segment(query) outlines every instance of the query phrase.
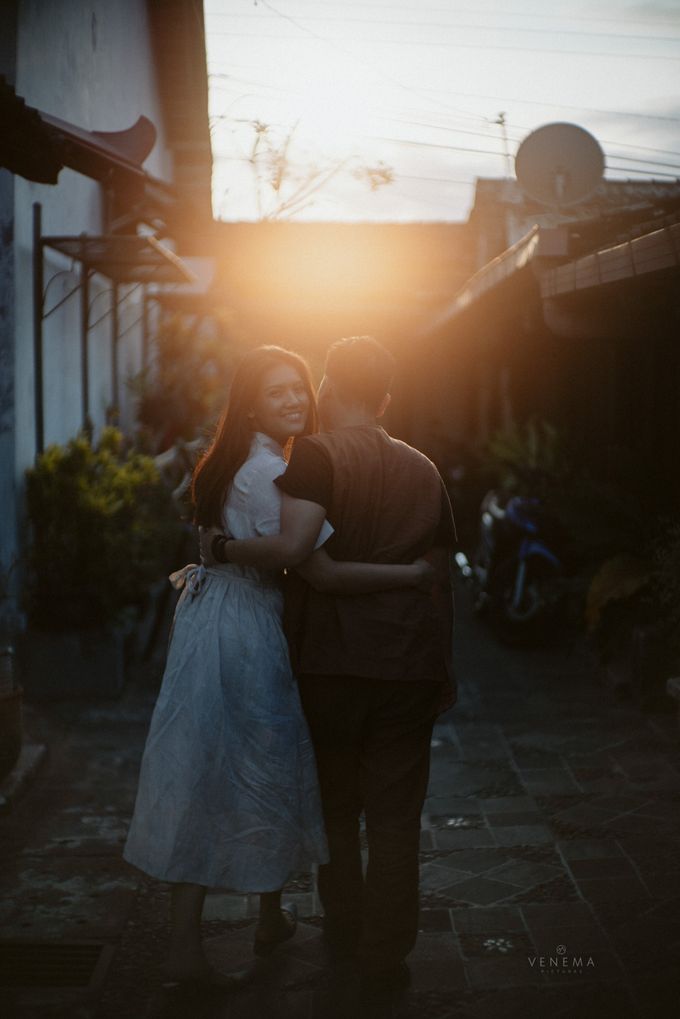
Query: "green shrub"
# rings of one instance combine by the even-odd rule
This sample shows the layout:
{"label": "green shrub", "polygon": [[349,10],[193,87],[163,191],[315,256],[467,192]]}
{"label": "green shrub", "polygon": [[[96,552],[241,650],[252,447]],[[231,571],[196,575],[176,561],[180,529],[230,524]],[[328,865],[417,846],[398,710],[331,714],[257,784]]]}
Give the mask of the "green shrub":
{"label": "green shrub", "polygon": [[[224,406],[237,350],[233,339],[235,332],[230,317],[223,315],[219,317],[220,328],[216,330],[202,330],[178,315],[164,322],[154,339],[154,365],[128,379],[128,386],[136,397],[139,432],[138,441],[151,453],[163,452],[179,440],[190,441],[203,434],[207,425],[218,417]],[[231,342],[226,342],[225,333],[232,337]]]}
{"label": "green shrub", "polygon": [[535,485],[538,481],[560,477],[566,468],[568,461],[564,438],[550,422],[533,416],[521,425],[513,425],[498,431],[489,439],[486,449],[486,459],[489,466],[497,471],[502,487],[510,491],[520,490],[527,485]]}
{"label": "green shrub", "polygon": [[82,434],[63,447],[50,446],[27,473],[27,507],[32,530],[29,564],[28,609],[32,623],[47,628],[104,624],[115,621],[127,606],[141,603],[150,583],[159,577],[175,545],[180,526],[168,492],[151,458],[132,452],[124,453],[121,433],[112,428],[106,428],[96,449]]}

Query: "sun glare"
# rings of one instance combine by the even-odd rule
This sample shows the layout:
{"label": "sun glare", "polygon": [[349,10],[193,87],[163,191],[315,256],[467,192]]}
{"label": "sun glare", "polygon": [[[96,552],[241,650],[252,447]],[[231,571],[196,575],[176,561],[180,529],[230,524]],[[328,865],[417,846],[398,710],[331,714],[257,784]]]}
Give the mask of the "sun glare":
{"label": "sun glare", "polygon": [[[677,150],[678,17],[667,4],[631,20],[628,0],[614,0],[607,11],[595,12],[562,0],[539,14],[533,0],[515,0],[512,17],[497,0],[479,0],[478,6],[436,4],[417,13],[417,5],[388,0],[368,7],[331,0],[261,0],[211,0],[206,16],[216,216],[251,219],[271,215],[264,201],[270,169],[284,153],[291,193],[307,171],[341,169],[311,200],[283,210],[286,215],[340,219],[464,219],[479,177],[506,177],[522,138],[542,124],[558,120],[578,123],[596,136],[605,150],[612,179],[670,178],[675,168],[652,162]],[[359,168],[389,167],[392,187],[366,187]],[[266,128],[253,158],[256,130]],[[505,132],[499,128],[501,110]]]}

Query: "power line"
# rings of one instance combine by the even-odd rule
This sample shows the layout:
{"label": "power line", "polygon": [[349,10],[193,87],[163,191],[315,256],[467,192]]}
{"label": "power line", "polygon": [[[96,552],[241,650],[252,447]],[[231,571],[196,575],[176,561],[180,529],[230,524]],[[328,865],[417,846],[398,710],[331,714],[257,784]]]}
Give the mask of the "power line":
{"label": "power line", "polygon": [[[304,23],[310,21],[327,23],[380,25],[384,27],[403,26],[425,28],[450,28],[458,30],[473,30],[505,32],[513,32],[554,35],[557,30],[552,28],[516,27],[503,25],[457,22],[438,22],[424,21],[422,17],[418,20],[389,20],[374,18],[369,19],[341,16],[298,15]],[[559,36],[567,35],[606,39],[643,40],[647,42],[680,42],[680,36],[636,36],[630,33],[590,32],[560,28]],[[212,16],[219,17],[245,19],[271,20],[277,18],[276,14],[224,12]],[[220,35],[231,33],[215,31],[210,34]]]}
{"label": "power line", "polygon": [[[597,16],[578,16],[570,14],[564,15],[552,13],[508,11],[502,11],[503,17],[522,18],[529,18],[533,21],[538,20],[547,20],[573,22],[623,24],[621,23],[650,25],[659,23],[660,18],[637,18],[623,17],[609,18]],[[347,8],[375,9],[387,11],[400,10],[416,12],[422,15],[423,12],[434,13],[451,13],[451,7],[438,7],[405,5],[389,3],[385,4],[367,3],[362,0],[355,2],[351,0],[307,0],[314,7],[335,7],[343,10]],[[485,13],[477,8],[457,8],[455,14],[472,14],[478,16]],[[680,21],[680,15],[665,14],[661,20],[673,23]],[[206,12],[206,16],[228,16],[230,12]],[[488,16],[493,17],[496,12],[491,12]]]}
{"label": "power line", "polygon": [[[236,83],[262,88],[301,97],[307,97],[310,91],[309,85],[306,90],[296,89],[264,82],[257,82],[227,73],[215,72],[209,72],[208,78],[226,79]],[[431,109],[423,112],[432,115],[449,116],[453,113],[457,114],[465,120],[483,121],[490,123],[488,118],[480,114],[473,114],[469,111],[465,111],[442,105],[443,114]],[[378,104],[367,103],[368,108],[378,111],[382,110]],[[405,107],[403,112],[409,112],[409,108]],[[209,66],[223,66],[219,64],[212,64]],[[213,87],[227,87],[218,85]],[[416,109],[417,114],[422,112]]]}
{"label": "power line", "polygon": [[601,139],[599,140],[605,144],[617,145],[621,147],[634,149],[640,151],[651,152],[655,152],[663,154],[676,156],[680,157],[680,152],[676,150],[669,150],[639,145],[617,141],[610,139]]}
{"label": "power line", "polygon": [[[348,56],[365,70],[364,61],[354,53],[308,28],[289,16],[281,13],[267,0],[259,0],[265,7],[285,20],[289,21],[304,33],[343,53]],[[402,82],[378,68],[373,68],[375,74],[401,89],[413,94],[418,94],[418,90],[407,86]],[[447,110],[446,105],[435,99],[435,104]],[[467,115],[472,119],[484,119],[486,118]],[[461,112],[453,109],[453,112]]]}
{"label": "power line", "polygon": [[[541,47],[509,46],[485,42],[480,44],[456,42],[382,39],[370,37],[365,37],[357,41],[361,44],[381,45],[386,46],[429,47],[460,50],[460,49],[522,53],[534,53],[542,55],[568,55],[573,56],[649,60],[661,60],[671,62],[680,62],[680,56],[645,53],[622,53],[592,50],[552,49]],[[212,35],[233,38],[272,39],[283,41],[304,42],[299,36],[264,33],[222,32],[213,32]],[[311,37],[340,49],[334,41],[310,32]],[[347,54],[356,58],[357,55],[345,50]],[[384,76],[378,69],[373,69]],[[266,0],[260,0],[263,4]]]}
{"label": "power line", "polygon": [[[421,147],[436,148],[451,151],[457,151],[503,157],[503,153],[480,149],[420,142],[404,139],[385,138],[380,140]],[[623,174],[633,174],[642,175],[648,178],[663,178],[675,181],[680,181],[680,175],[658,171],[652,172],[647,170],[617,166],[607,162],[605,170]],[[399,180],[406,179],[449,184],[471,185],[474,181],[451,178],[441,178],[426,176],[402,174],[395,171],[395,179]],[[216,162],[228,161],[251,162],[248,156],[236,156],[215,150],[213,156]]]}
{"label": "power line", "polygon": [[421,92],[432,92],[437,94],[458,95],[469,98],[493,100],[495,102],[508,103],[516,103],[520,105],[530,105],[553,109],[564,109],[610,116],[618,116],[667,121],[675,123],[680,122],[680,117],[671,117],[664,115],[658,115],[587,107],[555,103],[547,103],[535,100],[520,99],[513,97],[503,97],[445,89],[422,88]]}
{"label": "power line", "polygon": [[[375,140],[421,147],[433,148],[454,151],[466,152],[503,157],[504,153],[496,151],[490,150],[428,142],[418,141],[410,139],[402,139],[376,136]],[[650,171],[632,168],[614,166],[608,163],[607,168],[613,169],[618,171],[651,175]],[[658,171],[655,176],[677,179],[677,175]],[[615,156],[611,158],[621,158]]]}
{"label": "power line", "polygon": [[406,180],[415,180],[419,181],[470,186],[475,183],[475,178],[466,180],[453,178],[443,178],[417,175],[405,174],[399,173],[395,171],[395,180],[399,181]]}
{"label": "power line", "polygon": [[442,144],[408,139],[379,136],[372,136],[373,140],[406,145],[452,151],[457,151],[504,157],[504,152],[476,148]]}
{"label": "power line", "polygon": [[[461,135],[489,138],[489,131],[481,132],[445,125],[438,125],[419,120],[412,120],[405,118],[392,116],[387,112],[381,112],[379,107],[369,106],[371,115],[380,120],[395,123],[420,127],[431,130],[444,131]],[[226,115],[214,114],[211,119],[237,119]],[[304,97],[305,93],[299,92],[289,89],[283,89],[289,94]],[[238,79],[245,84],[256,85],[260,84]],[[265,85],[261,87],[276,88],[276,86]],[[520,141],[512,137],[511,141]],[[249,121],[253,118],[242,118]],[[283,123],[278,126],[285,126]]]}
{"label": "power line", "polygon": [[[479,132],[447,125],[439,125],[420,120],[412,120],[405,118],[394,117],[376,110],[372,115],[378,119],[389,122],[420,127],[429,130],[446,132],[450,134],[489,138],[489,132]],[[660,160],[648,160],[642,157],[629,156],[618,153],[612,152],[611,157],[616,158],[623,162],[676,169],[680,170],[680,165]],[[251,118],[233,118],[228,114],[212,114],[210,120],[231,120],[235,122],[240,119],[244,122],[251,122]],[[521,138],[510,136],[509,140],[516,144],[520,142]],[[298,93],[287,90],[292,95],[304,95],[304,93]],[[675,153],[668,150],[658,150],[667,151],[674,155],[680,156],[680,153]],[[615,145],[622,144],[614,141],[606,143]],[[256,81],[248,84],[259,85]],[[281,123],[277,126],[285,127],[285,124]],[[523,130],[531,131],[531,128],[527,127]],[[272,88],[276,86],[264,86]]]}
{"label": "power line", "polygon": [[[224,73],[211,73],[207,77],[228,79],[233,82],[303,97],[307,96],[307,92],[265,82],[259,82]],[[680,151],[623,142],[619,140],[598,138],[602,144],[613,145],[638,151],[657,153],[680,157]],[[466,95],[472,98],[485,98],[494,99],[501,103],[509,102],[534,103],[545,108],[567,108],[588,112],[588,108],[574,107],[563,107],[558,104],[551,104],[526,100],[506,99],[499,97],[490,97],[480,96],[470,93],[457,93],[453,94]],[[411,122],[435,129],[449,129],[458,131],[462,133],[462,129],[439,125],[435,125],[418,122]],[[524,131],[532,131],[536,127],[514,123],[515,128]],[[648,116],[654,118],[654,115],[638,114],[629,112],[617,114],[624,116],[643,117]],[[382,117],[381,107],[372,105],[371,109],[377,110],[377,115]],[[605,113],[603,112],[615,113],[618,111],[603,111],[595,110],[590,112]],[[218,85],[212,86],[216,88],[227,87]],[[412,123],[403,119],[402,123]],[[667,118],[674,121],[680,118]],[[467,131],[464,133],[473,134],[474,132]]]}
{"label": "power line", "polygon": [[[628,117],[638,119],[647,119],[673,123],[680,123],[680,118],[666,115],[588,107],[570,104],[558,103],[504,96],[493,95],[448,89],[420,87],[417,94],[430,93],[441,95],[454,95],[472,99],[481,99],[503,104],[529,105],[551,110],[571,110],[576,112],[591,113],[606,116]],[[207,77],[221,77],[232,78],[233,75],[212,73]],[[650,151],[668,152],[675,154],[673,150],[654,149]],[[443,107],[442,109],[456,112],[455,108]],[[474,119],[488,120],[480,115]],[[437,111],[430,110],[430,114]],[[219,66],[218,63],[210,66]]]}
{"label": "power line", "polygon": [[679,175],[659,171],[655,171],[652,175],[651,171],[626,167],[620,167],[607,163],[606,165],[606,169],[628,174],[632,173],[645,175],[649,177],[659,177],[668,178],[672,180],[680,180]]}
{"label": "power line", "polygon": [[654,166],[670,168],[680,170],[680,164],[669,163],[641,158],[623,156],[617,153],[610,153],[611,158],[615,158],[621,161]]}

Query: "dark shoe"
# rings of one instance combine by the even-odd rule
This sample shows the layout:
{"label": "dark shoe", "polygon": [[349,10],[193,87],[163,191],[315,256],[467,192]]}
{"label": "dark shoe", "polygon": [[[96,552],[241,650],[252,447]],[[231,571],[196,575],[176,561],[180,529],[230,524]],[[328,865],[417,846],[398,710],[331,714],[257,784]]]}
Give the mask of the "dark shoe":
{"label": "dark shoe", "polygon": [[297,907],[291,903],[281,907],[280,913],[283,922],[279,931],[275,936],[260,936],[256,933],[253,948],[254,954],[259,957],[267,957],[275,950],[277,946],[293,937],[297,928]]}

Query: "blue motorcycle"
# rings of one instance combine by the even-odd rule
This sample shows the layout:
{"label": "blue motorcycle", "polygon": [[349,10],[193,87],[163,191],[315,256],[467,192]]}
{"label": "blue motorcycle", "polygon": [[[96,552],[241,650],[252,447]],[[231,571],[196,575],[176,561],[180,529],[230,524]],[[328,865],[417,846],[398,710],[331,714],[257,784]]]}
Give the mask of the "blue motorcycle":
{"label": "blue motorcycle", "polygon": [[563,564],[553,550],[555,527],[546,511],[542,499],[529,496],[514,496],[503,505],[496,492],[490,491],[482,501],[478,548],[471,563],[463,552],[456,555],[457,565],[472,587],[475,611],[488,615],[500,637],[511,642],[532,639],[539,636],[547,619],[552,616],[563,593]]}

